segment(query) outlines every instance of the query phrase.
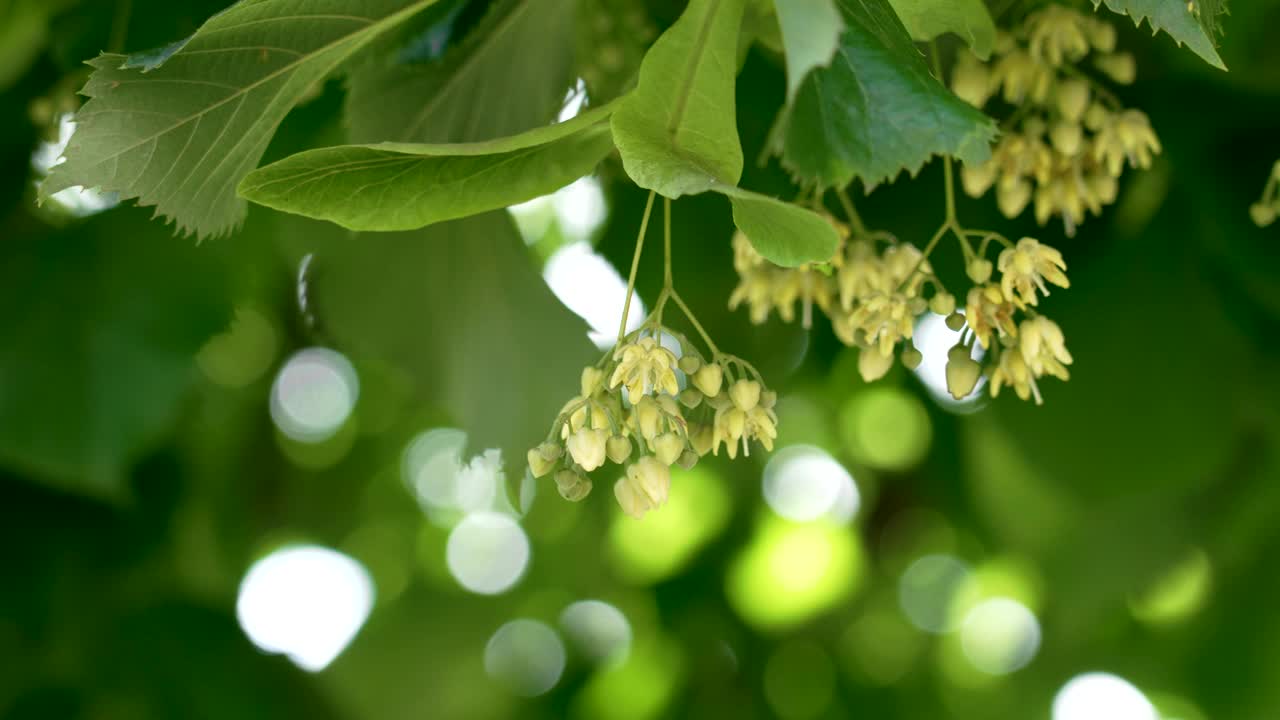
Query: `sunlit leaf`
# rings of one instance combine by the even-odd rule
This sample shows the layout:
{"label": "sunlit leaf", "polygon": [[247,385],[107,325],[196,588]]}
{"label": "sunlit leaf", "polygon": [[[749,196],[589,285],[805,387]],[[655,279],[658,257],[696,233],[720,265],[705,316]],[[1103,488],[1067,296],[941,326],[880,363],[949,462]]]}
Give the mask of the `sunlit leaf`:
{"label": "sunlit leaf", "polygon": [[600,108],[565,122],[494,141],[446,145],[391,143],[324,148],[302,152],[251,173],[239,186],[242,197],[273,208],[333,222],[353,230],[411,230],[437,222],[507,207],[554,191],[588,173],[613,147],[607,116],[613,108]]}
{"label": "sunlit leaf", "polygon": [[965,41],[976,55],[984,60],[989,57],[995,41],[996,27],[990,13],[982,0],[889,0],[895,11],[913,38],[918,41],[929,41],[948,32],[956,34]]}
{"label": "sunlit leaf", "polygon": [[82,93],[91,98],[76,115],[78,128],[67,149],[66,162],[56,167],[41,189],[46,196],[70,186],[98,187],[156,208],[156,213],[174,221],[182,231],[204,236],[222,234],[232,229],[244,216],[244,201],[235,195],[236,183],[257,164],[283,117],[309,91],[356,51],[436,0],[250,0],[239,3],[208,20],[195,35],[158,55],[131,58],[107,53],[89,62],[95,69]]}
{"label": "sunlit leaf", "polygon": [[708,190],[714,182],[736,186],[742,171],[743,157],[735,120],[734,85],[737,63],[736,52],[744,0],[693,0],[678,20],[655,43],[642,62],[637,89],[629,94],[612,119],[614,135],[626,172],[636,184],[672,198]]}
{"label": "sunlit leaf", "polygon": [[787,65],[787,99],[793,98],[803,78],[813,69],[827,66],[838,47],[843,24],[832,0],[774,0],[779,25],[781,29]]}
{"label": "sunlit leaf", "polygon": [[760,255],[778,266],[792,267],[811,262],[823,262],[831,259],[840,240],[831,223],[810,210],[766,196],[733,187],[717,186],[716,190],[728,196],[732,204],[734,222],[747,237]]}

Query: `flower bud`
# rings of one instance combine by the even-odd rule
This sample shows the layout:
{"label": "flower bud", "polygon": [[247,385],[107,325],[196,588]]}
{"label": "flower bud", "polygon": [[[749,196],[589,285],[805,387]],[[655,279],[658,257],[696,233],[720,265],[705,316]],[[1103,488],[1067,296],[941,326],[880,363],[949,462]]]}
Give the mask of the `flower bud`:
{"label": "flower bud", "polygon": [[933,296],[929,302],[929,309],[933,312],[939,315],[945,316],[949,315],[955,311],[956,303],[955,297],[949,293],[940,291]]}
{"label": "flower bud", "polygon": [[597,368],[589,366],[583,369],[580,380],[581,390],[581,396],[589,398],[595,392],[601,388],[604,380],[604,372]]}
{"label": "flower bud", "polygon": [[1105,21],[1100,20],[1096,20],[1086,26],[1089,41],[1096,50],[1103,52],[1111,52],[1116,47],[1116,32],[1114,26]]}
{"label": "flower bud", "polygon": [[1251,218],[1256,225],[1260,227],[1267,227],[1275,221],[1277,213],[1273,206],[1259,202],[1251,205],[1249,209]]}
{"label": "flower bud", "polygon": [[998,168],[994,161],[989,161],[975,165],[965,164],[961,170],[961,181],[964,192],[971,197],[979,197],[986,193],[996,179]]}
{"label": "flower bud", "polygon": [[527,457],[528,466],[532,475],[536,478],[542,477],[549,473],[555,466],[557,462],[553,459],[549,461],[540,450],[541,446],[528,450]]}
{"label": "flower bud", "polygon": [[699,457],[697,453],[691,450],[685,450],[677,461],[677,464],[683,469],[687,470],[691,469],[697,464]]}
{"label": "flower bud", "polygon": [[685,355],[680,358],[678,365],[680,369],[687,375],[693,375],[699,370],[702,365],[700,358],[695,355]]}
{"label": "flower bud", "polygon": [[729,391],[730,397],[735,406],[744,411],[750,411],[758,405],[762,388],[758,382],[750,380],[743,379],[737,381],[731,386]]}
{"label": "flower bud", "polygon": [[686,407],[692,409],[698,407],[701,403],[703,399],[703,394],[694,387],[688,387],[680,393],[679,398],[680,403]]}
{"label": "flower bud", "polygon": [[981,365],[970,357],[969,349],[962,344],[958,344],[949,351],[946,369],[946,377],[947,387],[952,396],[957,400],[963,399],[971,393],[976,385],[982,373]]}
{"label": "flower bud", "polygon": [[777,399],[777,392],[770,390],[766,390],[761,393],[760,404],[761,407],[767,410],[773,409],[776,405]]}
{"label": "flower bud", "polygon": [[603,465],[606,457],[607,431],[600,429],[587,429],[583,428],[571,435],[567,442],[569,452],[575,462],[585,471],[590,472]]}
{"label": "flower bud", "polygon": [[997,203],[999,211],[1008,218],[1016,217],[1025,209],[1032,196],[1032,188],[1030,183],[1023,179],[1012,176],[1005,176],[997,187]]}
{"label": "flower bud", "polygon": [[901,361],[904,367],[913,370],[919,367],[923,359],[923,355],[918,349],[913,346],[907,346],[903,351],[901,355]]}
{"label": "flower bud", "polygon": [[993,265],[991,261],[983,258],[976,258],[967,264],[966,268],[966,272],[969,278],[976,284],[982,284],[987,282],[991,277],[993,270]]}
{"label": "flower bud", "polygon": [[966,324],[966,320],[964,315],[958,312],[954,312],[947,316],[945,322],[947,327],[954,332],[958,332],[962,330]]}
{"label": "flower bud", "polygon": [[630,441],[627,437],[619,435],[619,436],[610,437],[606,444],[606,453],[608,457],[613,463],[622,465],[630,457],[632,450],[632,445]]}
{"label": "flower bud", "polygon": [[668,467],[652,457],[644,457],[627,467],[625,476],[617,481],[614,487],[615,497],[624,512],[633,517],[640,518],[647,512],[663,504],[669,495],[670,475]]}
{"label": "flower bud", "polygon": [[646,395],[633,407],[633,411],[637,427],[643,437],[651,442],[657,434],[659,422],[661,418],[661,411],[657,403]]}
{"label": "flower bud", "polygon": [[893,365],[893,353],[884,354],[877,348],[863,348],[859,353],[858,362],[859,374],[865,382],[872,382],[883,377]]}
{"label": "flower bud", "polygon": [[575,502],[582,500],[592,491],[593,483],[587,478],[574,470],[562,469],[555,474],[554,478],[560,495],[567,500]]}
{"label": "flower bud", "polygon": [[1136,63],[1133,56],[1128,53],[1118,53],[1107,55],[1102,55],[1095,58],[1094,63],[1097,68],[1115,82],[1122,85],[1132,84],[1136,77]]}
{"label": "flower bud", "polygon": [[668,432],[657,437],[653,442],[654,454],[658,461],[668,466],[674,463],[685,449],[685,443],[676,433]]}
{"label": "flower bud", "polygon": [[723,377],[722,368],[717,364],[713,363],[705,365],[694,374],[693,381],[694,385],[706,396],[711,397],[718,395],[721,388]]}
{"label": "flower bud", "polygon": [[1080,121],[1089,105],[1090,95],[1090,89],[1087,81],[1082,79],[1070,78],[1061,80],[1057,88],[1056,97],[1057,107],[1065,120],[1074,123]]}
{"label": "flower bud", "polygon": [[1056,150],[1069,157],[1074,157],[1082,147],[1083,141],[1083,131],[1079,124],[1072,122],[1059,122],[1054,125],[1050,134],[1051,143]]}
{"label": "flower bud", "polygon": [[714,431],[712,427],[708,425],[696,425],[690,424],[689,433],[690,444],[694,452],[701,456],[705,455],[712,450],[714,443]]}
{"label": "flower bud", "polygon": [[657,397],[657,404],[661,411],[670,416],[679,417],[681,414],[676,400],[672,397],[668,395],[661,395]]}

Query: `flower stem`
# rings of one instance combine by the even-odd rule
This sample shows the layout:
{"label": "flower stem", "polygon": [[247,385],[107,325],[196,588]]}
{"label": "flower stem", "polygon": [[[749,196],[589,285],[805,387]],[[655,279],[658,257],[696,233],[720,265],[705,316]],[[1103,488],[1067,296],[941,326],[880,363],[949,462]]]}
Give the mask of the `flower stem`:
{"label": "flower stem", "polygon": [[837,196],[852,227],[855,236],[860,237],[868,236],[868,231],[850,198],[844,188],[837,189]]}
{"label": "flower stem", "polygon": [[671,202],[670,198],[664,197],[664,290],[673,290],[671,246]]}
{"label": "flower stem", "polygon": [[707,345],[713,356],[719,355],[720,352],[715,344],[683,299],[678,293],[672,290],[670,294],[671,298],[684,313],[690,321],[702,339]]}
{"label": "flower stem", "polygon": [[635,281],[645,239],[648,223],[656,193],[651,191],[647,200],[637,240],[632,264],[629,275],[627,291],[622,315],[618,332],[618,344],[624,338],[631,301],[634,294]]}

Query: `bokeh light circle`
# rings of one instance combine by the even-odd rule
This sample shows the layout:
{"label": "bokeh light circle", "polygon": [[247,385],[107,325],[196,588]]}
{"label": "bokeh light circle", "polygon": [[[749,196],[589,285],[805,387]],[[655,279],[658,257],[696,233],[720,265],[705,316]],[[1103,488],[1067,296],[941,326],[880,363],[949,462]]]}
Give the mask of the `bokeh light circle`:
{"label": "bokeh light circle", "polygon": [[278,549],[254,563],[240,583],[236,606],[237,619],[244,632],[256,646],[267,652],[284,654],[302,669],[315,672],[330,664],[353,639],[368,617],[374,603],[374,586],[366,569],[347,555],[320,546],[296,545]]}
{"label": "bokeh light circle", "polygon": [[979,603],[966,613],[960,629],[960,640],[965,656],[976,669],[992,675],[1004,675],[1025,667],[1035,656],[1040,646],[1041,630],[1035,615],[1022,603],[1007,597],[994,597]]}
{"label": "bokeh light circle", "polygon": [[843,521],[851,519],[858,509],[860,498],[852,477],[844,467],[827,452],[817,447],[801,445],[784,448],[774,454],[766,465],[763,476],[763,493],[768,504],[777,514],[790,520],[805,522],[827,516]]}
{"label": "bokeh light circle", "polygon": [[927,453],[932,439],[932,428],[928,412],[918,398],[902,389],[890,386],[875,386],[860,390],[849,399],[840,414],[840,427],[846,449],[855,461],[876,469],[901,471],[918,464]]}
{"label": "bokeh light circle", "polygon": [[446,562],[451,573],[461,586],[474,593],[489,595],[499,594],[508,590],[518,582],[527,568],[530,557],[530,546],[526,533],[509,515],[493,512],[477,512],[468,515],[450,531],[446,547]]}
{"label": "bokeh light circle", "polygon": [[1107,673],[1093,672],[1077,676],[1068,681],[1055,696],[1052,708],[1052,720],[1159,720],[1155,707],[1143,693],[1123,678]]}
{"label": "bokeh light circle", "polygon": [[928,632],[938,634],[952,631],[956,622],[950,612],[952,600],[970,575],[969,567],[958,559],[948,555],[925,555],[912,563],[903,573],[899,582],[899,603],[905,615],[917,627]]}
{"label": "bokeh light circle", "polygon": [[356,372],[345,356],[328,348],[313,347],[296,352],[280,370],[272,387],[270,408],[273,421],[283,434],[296,441],[308,443],[321,442],[333,436],[347,420],[354,409],[359,395],[359,384]]}
{"label": "bokeh light circle", "polygon": [[564,670],[566,659],[565,647],[555,631],[544,623],[528,619],[516,619],[501,626],[489,639],[484,652],[484,666],[488,675],[519,696],[532,697],[545,693],[557,684]]}
{"label": "bokeh light circle", "polygon": [[625,615],[613,605],[597,600],[584,600],[569,604],[560,615],[560,622],[576,649],[594,663],[614,665],[626,660],[632,640],[632,629]]}

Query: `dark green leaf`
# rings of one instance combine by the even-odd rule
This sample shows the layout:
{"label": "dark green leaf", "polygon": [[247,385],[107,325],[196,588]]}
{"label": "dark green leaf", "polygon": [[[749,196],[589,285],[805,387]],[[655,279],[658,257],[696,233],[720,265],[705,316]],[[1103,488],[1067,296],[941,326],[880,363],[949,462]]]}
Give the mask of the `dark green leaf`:
{"label": "dark green leaf", "polygon": [[443,145],[390,143],[324,148],[302,152],[251,173],[240,185],[240,195],[252,201],[280,210],[334,222],[349,229],[368,231],[411,230],[442,221],[502,208],[548,194],[590,172],[613,147],[607,119],[612,107],[594,110],[562,123],[489,142]]}
{"label": "dark green leaf", "polygon": [[312,291],[318,318],[342,349],[395,364],[415,378],[420,395],[448,410],[476,448],[501,447],[507,458],[507,473],[518,475],[524,466],[524,450],[541,440],[562,404],[577,391],[577,373],[594,359],[585,324],[558,302],[532,265],[527,251],[507,212],[495,212],[432,226],[412,233],[365,234],[316,254]]}
{"label": "dark green leaf", "polygon": [[282,119],[300,99],[358,49],[432,4],[436,0],[258,0],[242,2],[208,20],[199,31],[171,54],[130,59],[119,55],[102,55],[89,63],[96,69],[82,92],[91,98],[76,116],[78,127],[66,152],[67,161],[55,168],[41,190],[46,196],[67,187],[81,185],[119,193],[175,221],[181,230],[203,236],[227,233],[244,217],[244,202],[235,195],[236,183],[257,164]]}
{"label": "dark green leaf", "polygon": [[736,185],[742,173],[743,157],[735,119],[734,83],[737,66],[736,51],[743,10],[743,0],[693,0],[677,21],[655,43],[643,60],[637,87],[622,104],[612,119],[615,140],[627,173],[636,184],[672,198],[708,190],[715,183]]}
{"label": "dark green leaf", "polygon": [[353,141],[362,143],[388,141],[432,143],[451,143],[487,140],[511,135],[553,121],[573,80],[575,0],[503,0],[495,4],[482,22],[460,43],[437,62],[365,66],[352,74],[346,111]]}
{"label": "dark green leaf", "polygon": [[783,138],[783,163],[803,181],[822,186],[843,186],[856,177],[869,187],[891,179],[904,169],[914,174],[933,154],[955,155],[967,163],[983,162],[989,155],[989,145],[996,131],[994,122],[952,94],[931,75],[921,55],[886,0],[836,0],[846,27],[838,50],[829,67],[812,72],[803,81],[791,109]]}
{"label": "dark green leaf", "polygon": [[149,222],[144,211],[117,210],[53,236],[8,238],[0,247],[0,378],[0,462],[85,494],[102,497],[120,497],[129,465],[164,434],[192,377],[196,350],[231,319],[224,276],[212,252],[171,241],[162,224]]}
{"label": "dark green leaf", "polygon": [[1218,16],[1225,11],[1225,3],[1221,0],[1202,3],[1200,11],[1195,15],[1184,0],[1094,0],[1095,8],[1104,2],[1108,8],[1115,12],[1131,16],[1137,26],[1145,20],[1150,22],[1153,32],[1165,31],[1180,45],[1184,44],[1209,64],[1219,69],[1227,70],[1214,45],[1214,39],[1218,31]]}

